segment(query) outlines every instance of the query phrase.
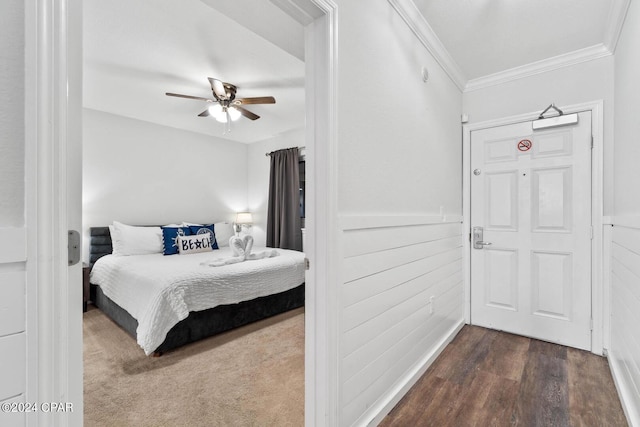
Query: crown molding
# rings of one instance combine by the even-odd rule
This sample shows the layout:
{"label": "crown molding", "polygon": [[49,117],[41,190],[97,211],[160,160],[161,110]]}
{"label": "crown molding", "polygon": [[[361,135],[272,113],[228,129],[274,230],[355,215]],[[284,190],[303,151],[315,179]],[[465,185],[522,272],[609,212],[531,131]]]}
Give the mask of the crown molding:
{"label": "crown molding", "polygon": [[608,18],[606,31],[604,37],[604,44],[611,53],[615,53],[617,45],[629,7],[631,0],[613,0]]}
{"label": "crown molding", "polygon": [[304,26],[307,26],[322,15],[321,11],[312,3],[307,1],[287,0],[268,0],[283,11],[300,24]]}
{"label": "crown molding", "polygon": [[593,46],[538,61],[489,75],[467,81],[464,92],[467,92],[497,85],[523,78],[555,70],[612,55],[612,52],[603,44],[598,44]]}
{"label": "crown molding", "polygon": [[615,51],[631,0],[614,0],[609,13],[607,27],[604,37],[604,43],[538,61],[474,79],[468,80],[458,65],[441,42],[425,18],[420,12],[413,0],[387,0],[406,23],[424,47],[433,55],[435,59],[458,88],[464,92],[472,91],[505,83],[519,79],[598,59],[612,55]]}
{"label": "crown molding", "polygon": [[467,80],[460,68],[443,45],[433,30],[412,0],[388,0],[391,5],[406,23],[421,43],[434,57],[437,62],[457,87],[463,92]]}

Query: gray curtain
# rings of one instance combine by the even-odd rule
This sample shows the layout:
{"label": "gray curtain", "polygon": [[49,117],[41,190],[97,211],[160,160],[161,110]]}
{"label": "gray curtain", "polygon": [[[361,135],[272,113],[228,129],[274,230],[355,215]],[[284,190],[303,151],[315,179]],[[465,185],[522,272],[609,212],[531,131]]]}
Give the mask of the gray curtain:
{"label": "gray curtain", "polygon": [[267,246],[277,248],[297,250],[302,250],[302,242],[300,210],[299,155],[298,148],[291,148],[271,152],[270,157],[270,173],[267,228]]}

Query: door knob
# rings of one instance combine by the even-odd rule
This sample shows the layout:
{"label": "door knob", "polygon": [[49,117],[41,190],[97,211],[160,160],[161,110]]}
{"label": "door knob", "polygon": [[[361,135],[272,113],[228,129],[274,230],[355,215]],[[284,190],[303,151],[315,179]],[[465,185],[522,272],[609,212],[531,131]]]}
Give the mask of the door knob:
{"label": "door knob", "polygon": [[474,249],[483,249],[485,245],[486,246],[492,245],[492,243],[490,242],[484,242],[483,239],[483,228],[481,227],[474,227],[472,231],[473,237],[473,245]]}

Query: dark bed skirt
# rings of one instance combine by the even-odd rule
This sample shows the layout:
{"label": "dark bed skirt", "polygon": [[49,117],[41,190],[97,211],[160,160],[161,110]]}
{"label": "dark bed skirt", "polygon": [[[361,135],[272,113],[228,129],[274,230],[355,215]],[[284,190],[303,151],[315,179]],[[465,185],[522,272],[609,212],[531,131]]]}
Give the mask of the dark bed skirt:
{"label": "dark bed skirt", "polygon": [[[154,352],[160,354],[189,343],[259,320],[303,306],[305,299],[305,283],[297,287],[284,292],[254,299],[236,304],[224,305],[201,311],[190,312],[189,316],[177,324],[169,331],[165,340]],[[92,284],[91,289],[91,299],[97,307],[135,338],[138,322],[124,309],[104,295],[100,287]]]}

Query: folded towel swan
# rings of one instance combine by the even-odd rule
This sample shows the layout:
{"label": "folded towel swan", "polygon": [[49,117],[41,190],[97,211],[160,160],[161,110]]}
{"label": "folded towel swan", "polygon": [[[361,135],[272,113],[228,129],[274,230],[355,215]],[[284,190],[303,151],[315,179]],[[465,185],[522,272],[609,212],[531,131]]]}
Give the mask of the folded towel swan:
{"label": "folded towel swan", "polygon": [[241,257],[246,258],[246,256],[250,254],[253,246],[253,239],[251,235],[247,235],[242,238],[238,236],[232,236],[229,240],[229,246],[233,253],[234,257]]}
{"label": "folded towel swan", "polygon": [[233,264],[249,260],[255,260],[277,256],[278,252],[274,249],[253,253],[252,254],[253,242],[253,236],[247,235],[242,238],[238,236],[232,236],[229,240],[229,245],[232,251],[233,255],[232,257],[214,259],[214,260],[201,263],[203,265],[215,267]]}

